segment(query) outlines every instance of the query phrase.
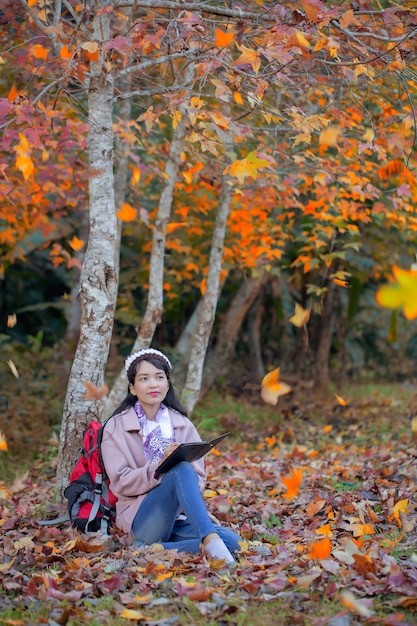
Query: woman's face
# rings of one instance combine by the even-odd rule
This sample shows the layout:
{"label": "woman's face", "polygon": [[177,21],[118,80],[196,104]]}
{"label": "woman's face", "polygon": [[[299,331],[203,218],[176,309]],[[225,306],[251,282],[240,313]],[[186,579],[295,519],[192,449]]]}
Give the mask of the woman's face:
{"label": "woman's face", "polygon": [[169,383],[165,371],[157,368],[146,360],[140,362],[136,372],[134,383],[129,385],[129,389],[132,394],[137,397],[143,408],[159,405],[165,398],[169,388]]}

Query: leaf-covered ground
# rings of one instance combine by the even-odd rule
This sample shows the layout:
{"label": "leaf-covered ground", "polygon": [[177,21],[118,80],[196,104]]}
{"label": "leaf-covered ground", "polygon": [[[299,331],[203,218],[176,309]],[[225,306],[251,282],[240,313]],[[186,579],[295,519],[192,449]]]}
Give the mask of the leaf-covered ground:
{"label": "leaf-covered ground", "polygon": [[417,549],[416,538],[417,440],[411,428],[412,411],[396,400],[376,398],[346,406],[334,403],[289,411],[264,429],[228,415],[222,425],[233,428],[236,436],[206,457],[209,477],[206,494],[209,509],[223,522],[239,530],[244,540],[238,564],[233,570],[202,556],[183,555],[153,547],[137,550],[116,533],[110,540],[79,535],[67,525],[40,528],[35,518],[64,512],[54,503],[54,469],[45,461],[10,485],[0,484],[0,624],[161,624],[301,625],[306,626],[404,625],[417,624]]}

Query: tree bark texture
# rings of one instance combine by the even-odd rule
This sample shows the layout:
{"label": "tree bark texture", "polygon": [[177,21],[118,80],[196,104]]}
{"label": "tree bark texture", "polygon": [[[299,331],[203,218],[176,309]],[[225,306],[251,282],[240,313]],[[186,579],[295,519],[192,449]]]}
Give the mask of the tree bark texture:
{"label": "tree bark texture", "polygon": [[[98,400],[86,399],[84,381],[91,383],[97,387],[102,387],[112,333],[118,282],[117,266],[115,262],[118,233],[115,209],[113,167],[113,104],[114,88],[111,76],[103,72],[101,62],[92,65],[88,93],[89,126],[88,137],[88,159],[90,171],[89,186],[89,213],[90,223],[89,238],[80,279],[81,322],[79,339],[68,383],[60,439],[57,479],[57,491],[60,496],[67,483],[77,449],[80,444],[84,427],[92,419],[97,419],[99,415]],[[109,17],[104,14],[95,18],[94,32],[97,39],[107,39],[109,32]]]}

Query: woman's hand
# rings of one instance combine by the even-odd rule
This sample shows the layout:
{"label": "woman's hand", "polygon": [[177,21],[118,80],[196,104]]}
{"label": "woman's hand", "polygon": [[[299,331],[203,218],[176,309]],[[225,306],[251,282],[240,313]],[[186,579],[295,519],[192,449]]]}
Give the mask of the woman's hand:
{"label": "woman's hand", "polygon": [[178,442],[174,442],[174,443],[169,444],[166,449],[163,457],[160,462],[160,464],[177,449],[180,444]]}

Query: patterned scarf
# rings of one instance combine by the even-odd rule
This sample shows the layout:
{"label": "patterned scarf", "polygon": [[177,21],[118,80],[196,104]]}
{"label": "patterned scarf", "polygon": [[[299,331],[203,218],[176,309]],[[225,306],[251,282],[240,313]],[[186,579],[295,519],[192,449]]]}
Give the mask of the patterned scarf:
{"label": "patterned scarf", "polygon": [[142,433],[144,445],[144,449],[146,460],[150,463],[159,461],[163,458],[165,450],[169,444],[175,442],[174,433],[168,409],[165,405],[161,404],[154,421],[148,420],[144,411],[139,402],[135,402],[134,409],[136,413]]}

